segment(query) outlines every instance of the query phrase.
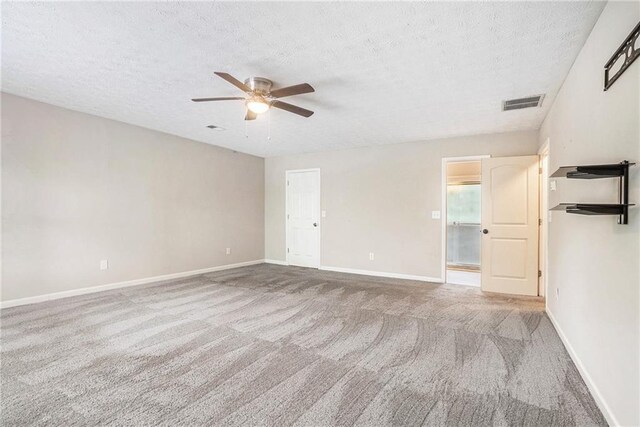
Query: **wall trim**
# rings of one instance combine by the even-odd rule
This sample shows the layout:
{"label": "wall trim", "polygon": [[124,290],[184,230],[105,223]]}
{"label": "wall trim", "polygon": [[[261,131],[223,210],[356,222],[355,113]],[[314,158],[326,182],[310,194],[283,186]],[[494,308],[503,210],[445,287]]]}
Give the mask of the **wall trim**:
{"label": "wall trim", "polygon": [[566,349],[581,375],[593,397],[597,405],[610,426],[617,426],[621,425],[616,418],[593,380],[565,334],[556,319],[551,312],[548,307],[545,307],[545,311],[551,322],[558,334]]}
{"label": "wall trim", "polygon": [[379,277],[393,278],[409,280],[413,280],[429,282],[436,283],[443,283],[443,280],[440,278],[435,278],[426,276],[414,275],[395,273],[374,271],[357,269],[327,266],[320,266],[319,270],[338,272]]}
{"label": "wall trim", "polygon": [[270,259],[265,259],[264,262],[268,264],[273,264],[277,265],[288,266],[289,264],[285,261]]}
{"label": "wall trim", "polygon": [[256,260],[224,265],[202,269],[169,274],[114,283],[58,292],[47,294],[5,301],[0,302],[0,309],[38,303],[53,300],[75,296],[134,286],[156,282],[191,276],[241,267],[265,263],[265,259]]}

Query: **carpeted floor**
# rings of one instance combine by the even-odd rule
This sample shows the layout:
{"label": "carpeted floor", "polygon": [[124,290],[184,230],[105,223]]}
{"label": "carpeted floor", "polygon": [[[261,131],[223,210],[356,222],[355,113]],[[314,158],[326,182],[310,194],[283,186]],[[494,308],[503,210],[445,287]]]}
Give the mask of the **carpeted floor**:
{"label": "carpeted floor", "polygon": [[129,288],[2,310],[1,361],[2,425],[48,425],[71,426],[106,425],[294,425],[307,426],[352,425],[441,425],[464,426],[499,425],[602,425],[606,423],[545,313],[540,299],[487,296],[474,288],[359,276],[290,267],[260,265],[156,284]]}

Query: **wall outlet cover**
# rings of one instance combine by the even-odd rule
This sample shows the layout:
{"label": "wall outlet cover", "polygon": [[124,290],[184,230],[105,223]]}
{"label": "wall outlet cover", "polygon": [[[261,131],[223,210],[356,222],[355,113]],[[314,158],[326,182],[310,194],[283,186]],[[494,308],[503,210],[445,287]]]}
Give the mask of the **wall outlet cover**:
{"label": "wall outlet cover", "polygon": [[441,217],[441,212],[439,211],[431,211],[432,219],[440,219]]}
{"label": "wall outlet cover", "polygon": [[100,263],[100,270],[107,270],[108,268],[108,260],[101,260]]}

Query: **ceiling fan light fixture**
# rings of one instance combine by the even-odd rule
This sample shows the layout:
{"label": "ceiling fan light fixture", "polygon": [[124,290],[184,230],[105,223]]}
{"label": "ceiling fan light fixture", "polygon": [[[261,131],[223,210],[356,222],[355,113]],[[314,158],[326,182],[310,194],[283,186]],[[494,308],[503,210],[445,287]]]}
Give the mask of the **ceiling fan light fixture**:
{"label": "ceiling fan light fixture", "polygon": [[270,107],[267,101],[262,98],[258,97],[254,97],[247,100],[246,105],[248,109],[254,113],[259,114],[266,112]]}

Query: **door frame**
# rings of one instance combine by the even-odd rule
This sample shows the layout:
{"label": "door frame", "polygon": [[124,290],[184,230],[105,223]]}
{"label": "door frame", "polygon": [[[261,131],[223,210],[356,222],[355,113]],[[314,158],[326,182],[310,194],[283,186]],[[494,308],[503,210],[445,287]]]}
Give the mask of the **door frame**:
{"label": "door frame", "polygon": [[322,235],[321,230],[322,226],[321,209],[321,172],[320,168],[309,168],[305,169],[301,169],[285,170],[285,179],[284,183],[285,189],[285,246],[286,264],[290,266],[288,247],[289,249],[289,224],[288,211],[289,189],[288,182],[290,174],[305,172],[317,172],[318,176],[318,210],[317,214],[318,222],[318,241],[317,246],[318,260],[317,265],[313,268],[320,268],[321,264],[321,237]]}
{"label": "door frame", "polygon": [[480,161],[485,158],[491,158],[491,155],[487,154],[485,155],[478,155],[455,157],[442,157],[441,176],[441,213],[440,217],[441,221],[441,277],[442,283],[446,283],[447,277],[446,278],[447,257],[446,247],[447,239],[447,163],[456,163],[472,161]]}
{"label": "door frame", "polygon": [[[548,223],[549,207],[548,201],[549,181],[549,169],[550,140],[548,137],[545,142],[538,151],[539,159],[539,231],[538,236],[539,254],[538,261],[540,274],[538,288],[538,295],[547,299],[548,275],[548,233],[549,227]],[[546,157],[546,169],[543,161]]]}

